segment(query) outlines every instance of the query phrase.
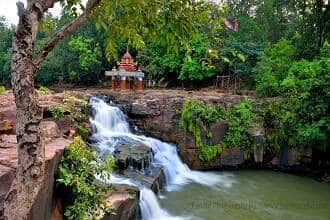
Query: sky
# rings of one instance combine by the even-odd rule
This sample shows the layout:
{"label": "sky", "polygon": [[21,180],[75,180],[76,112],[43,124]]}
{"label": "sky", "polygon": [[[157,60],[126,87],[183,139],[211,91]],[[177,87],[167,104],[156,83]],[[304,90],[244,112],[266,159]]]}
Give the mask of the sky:
{"label": "sky", "polygon": [[[17,10],[16,5],[17,0],[0,0],[0,16],[5,16],[8,21],[11,24],[15,24],[15,26],[18,22]],[[59,16],[60,12],[61,12],[61,8],[58,2],[57,4],[55,4],[54,8],[51,8],[50,11],[54,16]],[[26,5],[26,0],[21,0],[25,5]]]}

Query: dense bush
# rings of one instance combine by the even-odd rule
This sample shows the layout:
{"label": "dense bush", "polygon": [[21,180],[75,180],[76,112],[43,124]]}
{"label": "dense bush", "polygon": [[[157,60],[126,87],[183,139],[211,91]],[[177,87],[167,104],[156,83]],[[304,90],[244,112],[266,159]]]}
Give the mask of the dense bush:
{"label": "dense bush", "polygon": [[76,137],[70,145],[65,150],[62,158],[60,162],[56,179],[56,185],[58,192],[64,194],[64,214],[67,219],[78,220],[93,219],[111,211],[107,205],[105,199],[106,192],[110,191],[110,186],[102,183],[98,183],[96,177],[101,181],[105,181],[109,178],[114,166],[114,160],[110,157],[103,160],[87,146],[85,142],[80,137]]}
{"label": "dense bush", "polygon": [[280,82],[287,76],[290,65],[294,61],[295,49],[291,42],[285,39],[281,39],[279,42],[269,49],[262,55],[261,60],[257,64],[254,70],[256,77],[255,76],[256,82],[256,90],[259,95],[264,96],[268,96],[272,97],[280,95],[280,91],[279,86]]}
{"label": "dense bush", "polygon": [[0,93],[2,93],[6,91],[6,88],[4,86],[0,86]]}
{"label": "dense bush", "polygon": [[51,108],[50,109],[50,113],[51,113],[53,118],[57,119],[63,116],[65,111],[64,107],[62,106],[55,106]]}
{"label": "dense bush", "polygon": [[222,112],[222,110],[218,109],[215,106],[207,104],[207,105],[201,101],[193,99],[185,101],[181,112],[180,125],[180,127],[193,134],[196,144],[197,147],[202,147],[204,144],[202,138],[201,130],[200,127],[204,125],[208,126],[213,122],[223,117]]}
{"label": "dense bush", "polygon": [[[276,85],[276,93],[268,87],[263,87],[265,82],[257,82],[257,86],[260,95],[265,96],[279,96],[266,108],[266,114],[274,119],[276,119],[269,137],[273,141],[273,145],[277,148],[282,144],[287,144],[292,147],[302,147],[307,146],[317,148],[324,150],[329,146],[328,140],[330,132],[329,130],[330,124],[329,110],[330,96],[330,67],[329,44],[326,43],[323,48],[319,57],[311,61],[306,60],[292,61],[288,64],[287,71],[281,73],[281,77],[274,77],[272,82]],[[273,65],[271,74],[278,76],[277,72],[284,71],[281,67]],[[285,53],[277,56],[283,56],[287,58]]]}

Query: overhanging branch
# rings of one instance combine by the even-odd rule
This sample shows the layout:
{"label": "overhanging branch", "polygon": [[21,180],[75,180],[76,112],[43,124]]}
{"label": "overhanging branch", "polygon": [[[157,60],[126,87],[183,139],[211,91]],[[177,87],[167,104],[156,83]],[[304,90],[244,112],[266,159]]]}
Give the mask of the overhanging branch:
{"label": "overhanging branch", "polygon": [[39,67],[42,62],[53,49],[57,44],[60,40],[61,40],[66,36],[75,31],[87,18],[92,12],[95,7],[102,1],[100,0],[89,0],[86,5],[86,7],[82,14],[67,24],[65,25],[53,35],[49,41],[43,46],[41,51],[34,57],[33,62],[36,67]]}

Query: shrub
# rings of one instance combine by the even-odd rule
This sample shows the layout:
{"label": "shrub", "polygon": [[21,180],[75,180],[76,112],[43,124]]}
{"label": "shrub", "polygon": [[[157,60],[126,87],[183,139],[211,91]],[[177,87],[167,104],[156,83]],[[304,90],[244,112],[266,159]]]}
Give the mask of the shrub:
{"label": "shrub", "polygon": [[87,101],[80,99],[77,98],[71,95],[66,94],[64,99],[64,103],[65,107],[70,113],[70,119],[76,128],[78,133],[83,139],[83,140],[87,141],[89,133],[88,129],[86,128],[85,123],[88,119],[88,105]]}
{"label": "shrub", "polygon": [[107,206],[105,200],[106,193],[111,189],[110,185],[97,183],[97,176],[100,181],[105,181],[109,178],[114,166],[114,161],[112,157],[108,157],[103,160],[87,146],[87,145],[80,137],[76,137],[70,145],[65,150],[62,158],[60,162],[57,174],[56,183],[57,190],[62,194],[64,194],[64,215],[69,219],[82,219],[93,219],[103,213],[108,213],[111,211]]}
{"label": "shrub", "polygon": [[49,92],[49,88],[48,88],[44,86],[40,86],[38,90],[43,93],[48,93]]}
{"label": "shrub", "polygon": [[50,110],[51,113],[53,118],[57,119],[63,116],[65,111],[65,110],[63,106],[54,106],[56,107],[52,107]]}
{"label": "shrub", "polygon": [[256,126],[257,118],[252,106],[252,100],[248,99],[243,99],[236,104],[232,106],[227,110],[226,119],[229,125],[228,131],[225,136],[223,141],[227,149],[228,148],[234,148],[238,147],[242,149],[244,154],[244,157],[247,158],[253,149],[251,138],[248,132],[251,129]]}
{"label": "shrub", "polygon": [[2,93],[6,91],[6,88],[4,86],[0,86],[0,93]]}
{"label": "shrub", "polygon": [[268,49],[261,57],[260,61],[259,61],[254,69],[254,73],[256,74],[256,88],[257,94],[261,96],[265,96],[274,97],[280,95],[279,86],[283,79],[287,78],[289,68],[294,60],[295,51],[295,47],[291,43],[291,42],[285,39],[281,39],[278,43],[276,43],[273,47]]}
{"label": "shrub", "polygon": [[[201,150],[200,159],[205,160],[210,160],[220,153],[226,148],[231,148],[240,147],[242,149],[246,158],[253,149],[253,148],[250,136],[247,131],[255,126],[257,118],[252,106],[252,101],[248,99],[245,99],[226,109],[219,106],[209,105],[197,100],[189,100],[185,101],[181,114],[180,123],[180,127],[191,133],[194,136],[196,145]],[[229,124],[229,129],[224,138],[223,142],[212,145],[208,145],[203,143],[201,131],[202,126],[207,128],[218,119],[225,119]],[[212,136],[208,131],[208,137]]]}
{"label": "shrub", "polygon": [[204,125],[208,126],[211,123],[221,118],[222,116],[222,112],[221,108],[218,108],[214,106],[205,104],[201,101],[193,99],[184,102],[183,108],[181,114],[180,123],[180,127],[193,134],[194,138],[195,138],[196,146],[200,147],[204,145],[203,144],[201,134],[200,126]]}
{"label": "shrub", "polygon": [[270,72],[266,72],[266,73],[261,74],[257,80],[256,87],[256,91],[258,95],[265,97],[274,97],[280,95],[279,88],[279,83],[275,76]]}

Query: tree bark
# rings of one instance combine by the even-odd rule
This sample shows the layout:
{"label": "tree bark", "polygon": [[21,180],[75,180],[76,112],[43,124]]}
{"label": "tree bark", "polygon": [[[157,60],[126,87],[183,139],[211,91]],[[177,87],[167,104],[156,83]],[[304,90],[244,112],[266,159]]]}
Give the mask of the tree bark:
{"label": "tree bark", "polygon": [[34,75],[41,63],[58,42],[65,36],[76,30],[79,26],[91,13],[93,9],[101,0],[89,0],[86,8],[83,14],[59,30],[54,36],[44,47],[41,53],[35,59],[33,56],[33,48],[39,25],[43,15],[58,0],[30,0],[25,10],[23,3],[17,3],[19,17],[20,17],[18,26],[13,38],[13,53],[11,66],[12,80],[12,86],[15,99],[17,115],[17,124],[16,129],[17,141],[18,163],[15,180],[11,190],[7,196],[5,203],[5,209],[4,211],[5,219],[12,220],[32,219],[29,214],[41,188],[43,186],[45,167],[45,147],[42,137],[42,132],[39,125],[42,119],[42,108],[38,105],[37,94],[34,88]]}

